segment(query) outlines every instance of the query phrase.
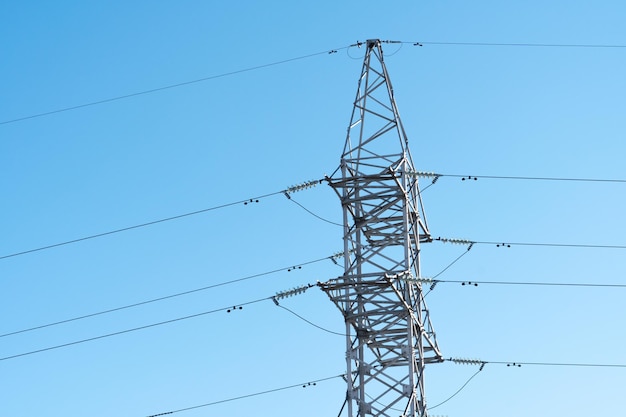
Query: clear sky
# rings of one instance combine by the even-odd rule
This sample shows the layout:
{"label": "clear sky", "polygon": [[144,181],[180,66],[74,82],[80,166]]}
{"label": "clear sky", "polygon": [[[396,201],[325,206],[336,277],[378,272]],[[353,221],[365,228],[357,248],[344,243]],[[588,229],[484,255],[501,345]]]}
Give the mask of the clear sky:
{"label": "clear sky", "polygon": [[[327,332],[276,306],[268,297],[297,286],[337,277],[342,271],[327,258],[342,249],[340,201],[326,184],[294,194],[291,202],[279,191],[332,173],[339,163],[364,51],[349,45],[371,38],[404,42],[384,46],[386,61],[417,169],[445,174],[422,194],[432,235],[483,242],[626,245],[624,211],[626,183],[489,179],[464,181],[452,175],[626,179],[626,53],[625,4],[621,1],[387,1],[248,2],[168,1],[45,1],[0,2],[0,191],[2,198],[0,229],[0,416],[145,416],[174,411],[181,417],[238,415],[337,416],[345,395],[345,383],[339,378],[305,384],[345,373],[345,342],[343,320],[326,295],[316,288],[280,303]],[[490,361],[458,394],[430,413],[455,417],[620,415],[625,407],[626,368],[541,365],[505,366],[509,362],[625,364],[626,288],[481,284],[477,287],[444,281],[626,284],[625,249],[578,247],[476,244],[471,248],[434,242],[422,248],[422,273],[432,277],[467,253],[437,278],[443,281],[426,297],[443,356]],[[479,368],[446,362],[426,369],[427,404],[434,406],[449,399]],[[16,256],[9,255],[222,205],[226,207],[101,237]],[[190,294],[27,332],[6,334],[202,288]],[[200,82],[24,120],[17,119],[206,78]],[[454,45],[449,43],[592,45],[622,45],[617,47]],[[289,389],[198,408],[187,408],[296,385]],[[107,337],[111,334],[207,312],[200,316]]]}

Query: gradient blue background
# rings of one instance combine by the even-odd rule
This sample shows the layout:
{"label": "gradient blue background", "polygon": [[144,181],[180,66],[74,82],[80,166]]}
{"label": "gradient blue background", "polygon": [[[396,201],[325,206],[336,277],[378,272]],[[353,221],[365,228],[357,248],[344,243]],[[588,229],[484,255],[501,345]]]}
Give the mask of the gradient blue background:
{"label": "gradient blue background", "polygon": [[[625,4],[619,1],[493,1],[283,2],[135,1],[83,2],[5,1],[0,4],[0,122],[335,49],[339,51],[86,108],[0,125],[1,256],[279,191],[302,181],[321,178],[338,167],[364,50],[344,47],[371,38],[409,42],[384,46],[386,61],[417,169],[445,174],[625,179],[626,48],[589,48],[433,45],[425,42],[458,42],[626,45]],[[146,416],[342,374],[345,370],[345,339],[308,325],[267,300],[230,313],[223,312],[24,357],[0,361],[0,416]],[[341,228],[317,219],[281,195],[84,242],[0,260],[0,334],[321,259],[342,249]],[[626,364],[624,289],[482,285],[476,288],[440,283],[427,299],[443,356],[496,361]],[[426,213],[432,235],[486,241],[626,245],[624,207],[626,184],[497,180],[465,181],[445,176],[423,193]],[[514,368],[489,363],[458,395],[430,413],[455,417],[551,415],[619,415],[625,407],[626,369],[529,366]],[[290,272],[281,272],[145,306],[0,339],[0,358],[263,298],[295,286],[336,277],[342,270],[327,259]],[[440,279],[624,284],[624,250],[476,245]],[[345,384],[338,378],[319,384],[177,413],[182,416],[268,415],[337,416],[345,395]],[[281,303],[325,329],[343,332],[343,317],[322,292],[315,288]],[[450,397],[478,368],[444,363],[426,369],[427,399],[432,406]],[[330,221],[341,222],[341,204],[326,185],[292,195],[302,205]],[[434,276],[466,249],[435,242],[422,248],[423,275]]]}

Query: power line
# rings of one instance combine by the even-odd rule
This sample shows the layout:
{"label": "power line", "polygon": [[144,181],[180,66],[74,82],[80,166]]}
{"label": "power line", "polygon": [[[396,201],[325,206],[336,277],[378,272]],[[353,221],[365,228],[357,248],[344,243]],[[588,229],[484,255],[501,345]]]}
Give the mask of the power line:
{"label": "power line", "polygon": [[498,247],[523,246],[553,247],[581,248],[609,249],[626,249],[626,245],[607,245],[585,244],[570,244],[564,243],[542,242],[507,242],[481,241],[475,241],[474,244],[482,244],[495,245]]}
{"label": "power line", "polygon": [[445,361],[463,365],[480,365],[481,367],[487,364],[496,364],[507,365],[507,367],[521,367],[522,365],[537,366],[575,367],[584,367],[613,368],[626,368],[626,364],[604,363],[584,363],[562,362],[541,362],[497,361],[470,359],[450,358],[443,361]]}
{"label": "power line", "polygon": [[595,367],[626,368],[626,364],[609,364],[587,363],[569,363],[547,362],[514,362],[492,361],[469,360],[449,358],[444,361],[450,361],[459,364],[480,365],[479,369],[452,395],[443,401],[429,408],[429,410],[436,408],[446,403],[462,391],[471,381],[475,377],[481,372],[486,364],[500,364],[505,365],[508,367],[520,367],[523,365],[546,366],[556,366],[579,367]]}
{"label": "power line", "polygon": [[496,364],[505,365],[508,367],[521,367],[522,365],[535,366],[567,367],[579,367],[612,368],[626,368],[626,364],[612,364],[590,363],[570,363],[548,362],[518,362],[469,360],[461,359],[451,358],[449,359],[445,359],[445,361],[453,362],[459,364],[476,365],[480,365],[479,369],[453,394],[442,402],[440,402],[433,406],[428,407],[429,410],[436,408],[446,403],[458,394],[481,372],[486,364]]}
{"label": "power line", "polygon": [[212,402],[189,407],[179,409],[155,414],[150,415],[146,417],[157,417],[191,410],[214,405],[243,399],[290,389],[298,387],[310,387],[322,382],[337,378],[343,378],[344,374],[333,376],[287,386],[240,396],[216,401]]}
{"label": "power line", "polygon": [[290,187],[286,190],[278,191],[252,198],[237,201],[207,208],[195,211],[173,216],[135,225],[105,232],[67,241],[27,250],[6,255],[0,256],[0,260],[54,248],[106,236],[145,227],[178,219],[208,212],[241,204],[248,204],[253,202],[258,203],[261,199],[280,194],[285,194],[289,192],[296,192],[306,188],[308,184],[316,181],[310,181],[301,185]]}
{"label": "power line", "polygon": [[463,390],[471,381],[474,377],[475,377],[482,371],[483,367],[481,365],[481,368],[472,375],[456,392],[449,397],[443,401],[440,402],[433,406],[428,407],[429,410],[436,408],[446,403],[453,398]]}
{"label": "power line", "polygon": [[[199,292],[256,278],[284,271],[291,271],[295,267],[291,264],[292,266],[280,268],[251,275],[194,289],[134,303],[101,311],[45,324],[23,329],[2,334],[0,334],[0,338],[19,334],[37,330],[84,319],[145,305],[174,298]],[[294,265],[303,266],[308,265],[330,259],[330,257],[325,257],[296,264]]]}
{"label": "power line", "polygon": [[[312,186],[311,184],[320,182],[324,180],[313,180],[298,186],[291,187],[286,190],[278,191],[260,196],[224,204],[148,222],[105,232],[67,241],[0,256],[0,260],[54,248],[97,238],[132,230],[203,213],[240,204],[247,204],[251,202],[257,202],[261,199],[280,194],[289,194]],[[540,243],[510,243],[479,241],[467,241],[467,243],[505,245],[534,246],[556,246],[567,247],[600,248],[626,249],[626,245],[602,245],[580,244]],[[626,180],[612,179],[587,179],[561,178],[558,180],[567,181],[583,181],[606,182],[626,182]],[[546,179],[548,178],[530,177],[503,177],[489,176],[489,178],[498,178],[511,179],[516,178],[523,179]],[[446,174],[422,173],[419,172],[414,175],[423,176],[433,176],[436,178]],[[333,224],[340,225],[320,217],[311,212],[300,204],[294,201],[297,204],[315,216],[325,221]],[[558,178],[552,178],[554,181]],[[443,240],[439,238],[435,240]]]}
{"label": "power line", "polygon": [[407,42],[403,41],[401,42],[390,42],[392,43],[413,44],[414,46],[433,45],[464,46],[491,46],[514,47],[531,47],[554,48],[626,48],[626,45],[620,44],[568,44],[546,43],[504,43],[482,42],[453,42],[431,41]]}
{"label": "power line", "polygon": [[324,218],[316,214],[294,199],[292,198],[294,197],[289,197],[289,200],[300,207],[308,213],[318,219],[327,223],[341,227],[343,227],[343,224],[338,223]]}
{"label": "power line", "polygon": [[[321,55],[337,53],[340,50],[345,50],[355,46],[362,46],[362,41],[355,44],[301,56],[259,65],[215,75],[141,91],[122,95],[63,108],[2,121],[0,121],[0,125],[4,125],[79,109],[121,100],[198,83],[270,67],[310,58]],[[387,43],[412,44],[415,46],[434,45],[477,46],[535,47],[568,48],[626,48],[626,45],[616,44],[560,44],[538,43],[499,43],[477,42],[452,42],[422,41],[418,42],[412,41],[383,41]]]}
{"label": "power line", "polygon": [[503,364],[509,366],[519,367],[523,365],[534,366],[564,367],[571,367],[594,368],[626,368],[626,364],[618,364],[584,363],[567,363],[545,362],[515,362],[493,361],[488,361],[485,363],[498,364]]}
{"label": "power line", "polygon": [[110,337],[150,328],[211,314],[222,311],[230,312],[237,310],[241,310],[243,306],[254,304],[262,301],[271,300],[278,305],[277,300],[301,294],[310,288],[315,286],[311,284],[307,284],[293,289],[279,292],[272,296],[237,304],[231,304],[227,307],[220,308],[190,315],[146,325],[124,330],[94,337],[71,342],[9,356],[0,358],[0,361],[4,361],[43,352],[84,343]]}
{"label": "power line", "polygon": [[309,58],[325,54],[333,54],[340,50],[347,49],[347,46],[339,48],[328,50],[301,56],[259,65],[224,73],[193,80],[159,87],[109,98],[90,102],[45,112],[3,121],[0,124],[3,125],[46,116],[102,104],[121,100],[166,90],[216,79],[275,66]]}
{"label": "power line", "polygon": [[626,245],[616,245],[594,244],[573,244],[549,242],[520,242],[498,241],[478,241],[465,239],[447,238],[438,237],[432,240],[444,242],[445,243],[468,245],[478,244],[495,245],[496,247],[509,248],[512,246],[527,246],[550,247],[584,248],[605,249],[626,249]]}
{"label": "power line", "polygon": [[316,324],[308,320],[300,315],[296,313],[292,310],[280,304],[275,304],[279,307],[287,311],[312,326],[329,333],[341,336],[346,337],[346,333],[341,333],[330,330]]}
{"label": "power line", "polygon": [[438,277],[441,275],[451,267],[469,252],[471,248],[471,244],[466,251],[456,258],[449,264],[445,267],[438,273],[433,277],[433,279]]}
{"label": "power line", "polygon": [[499,281],[477,281],[473,280],[471,281],[449,280],[436,280],[437,283],[457,283],[471,285],[515,285],[538,286],[546,286],[569,287],[577,287],[616,288],[626,288],[626,284],[613,284],[591,283],[573,283],[543,282]]}
{"label": "power line", "polygon": [[230,312],[231,309],[241,308],[241,307],[252,304],[271,299],[271,297],[267,297],[256,300],[230,306],[207,311],[195,314],[172,319],[151,324],[124,330],[107,334],[71,342],[31,351],[4,357],[0,358],[0,361],[4,361],[35,354],[58,349],[84,343],[133,332],[159,326],[189,319],[224,311]]}
{"label": "power line", "polygon": [[437,181],[439,178],[444,177],[460,178],[464,181],[468,180],[489,179],[512,180],[539,181],[572,182],[610,183],[626,183],[626,179],[587,178],[561,177],[546,177],[524,176],[485,175],[470,175],[450,174],[430,172],[421,171],[417,171],[410,174],[419,177],[433,178],[433,183]]}

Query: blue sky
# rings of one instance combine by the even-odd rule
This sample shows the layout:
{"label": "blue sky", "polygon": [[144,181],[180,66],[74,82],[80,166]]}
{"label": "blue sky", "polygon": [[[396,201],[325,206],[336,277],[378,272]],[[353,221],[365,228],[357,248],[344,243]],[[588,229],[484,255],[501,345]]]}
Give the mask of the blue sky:
{"label": "blue sky", "polygon": [[[436,44],[442,42],[626,45],[625,6],[619,1],[435,2],[232,2],[57,2],[26,1],[0,4],[0,94],[0,122],[320,53],[315,56],[98,105],[0,125],[0,190],[2,197],[0,257],[24,251],[272,193],[332,173],[339,164],[364,50],[348,46],[373,37],[405,43],[384,45],[387,65],[417,169],[445,174],[422,195],[432,235],[473,241],[626,245],[623,214],[625,183],[486,179],[463,181],[453,175],[625,179],[626,48],[479,46]],[[341,228],[313,216],[279,193],[248,205],[240,204],[95,239],[0,260],[0,335],[272,271],[277,272],[130,309],[0,338],[0,414],[10,416],[148,416],[335,376],[345,371],[345,339],[312,326],[266,299],[279,291],[336,277],[342,271],[327,258],[342,249]],[[443,356],[505,362],[624,364],[624,288],[487,285],[472,287],[442,281],[427,298]],[[431,413],[452,416],[494,416],[618,414],[622,409],[626,369],[560,366],[521,366],[489,363],[461,392]],[[624,249],[610,249],[477,244],[439,278],[443,280],[624,284]],[[346,391],[343,380],[336,378],[306,386],[175,413],[181,416],[244,415],[313,416],[338,414]],[[343,317],[322,292],[315,288],[280,303],[326,330],[342,332]],[[447,362],[426,369],[427,402],[433,406],[449,398],[479,369]],[[327,185],[292,194],[295,201],[326,220],[341,222],[340,202]],[[422,274],[433,277],[466,251],[466,247],[433,242],[422,249]],[[263,300],[229,313],[223,311],[13,359],[7,357],[254,301]]]}

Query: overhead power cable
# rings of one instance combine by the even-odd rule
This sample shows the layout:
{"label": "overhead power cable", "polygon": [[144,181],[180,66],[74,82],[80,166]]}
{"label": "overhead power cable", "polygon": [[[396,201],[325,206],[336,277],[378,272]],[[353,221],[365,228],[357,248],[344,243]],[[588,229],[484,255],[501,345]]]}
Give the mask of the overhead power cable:
{"label": "overhead power cable", "polygon": [[300,387],[305,388],[314,386],[319,383],[338,378],[343,378],[344,374],[333,376],[300,383],[296,384],[268,390],[244,395],[202,404],[179,409],[150,415],[146,417],[158,417],[205,407],[235,401],[276,392]]}
{"label": "overhead power cable", "polygon": [[427,278],[422,280],[422,282],[453,283],[465,285],[472,285],[476,286],[481,285],[510,285],[533,286],[546,286],[569,287],[598,288],[626,288],[626,284],[587,283],[555,282],[531,282],[509,281],[479,281],[471,280],[473,281],[449,280],[436,280]]}
{"label": "overhead power cable", "polygon": [[542,242],[508,242],[486,241],[475,241],[474,244],[482,244],[495,245],[498,247],[523,246],[555,247],[582,248],[610,249],[626,249],[626,245],[607,245],[585,244],[572,244],[564,243]]}
{"label": "overhead power cable", "polygon": [[262,199],[276,195],[296,192],[310,187],[309,183],[317,183],[322,180],[317,180],[290,187],[285,190],[278,191],[252,198],[237,201],[207,208],[195,211],[164,218],[135,225],[100,233],[79,238],[36,248],[0,256],[0,260],[54,248],[93,239],[141,228],[196,215],[220,209],[242,204],[248,204],[254,202],[258,203]]}
{"label": "overhead power cable", "polygon": [[302,286],[288,290],[278,292],[273,296],[258,299],[251,301],[245,302],[203,312],[176,318],[146,325],[115,332],[62,344],[48,347],[36,350],[12,355],[0,358],[0,361],[4,361],[35,354],[58,349],[84,343],[129,333],[189,319],[224,311],[228,313],[240,310],[245,306],[265,301],[270,300],[277,304],[277,300],[301,294],[305,292],[310,288],[315,286],[311,284],[307,284]]}
{"label": "overhead power cable", "polygon": [[345,337],[348,336],[344,333],[341,333],[330,330],[316,324],[310,321],[298,314],[292,310],[282,305],[277,303],[276,305],[281,308],[287,311],[301,320],[316,328],[317,328],[331,334],[337,335]]}
{"label": "overhead power cable", "polygon": [[418,177],[432,178],[435,183],[439,178],[444,177],[460,178],[464,181],[483,179],[517,180],[536,181],[546,181],[569,182],[581,182],[604,183],[626,183],[626,179],[587,178],[561,177],[546,177],[524,176],[483,175],[470,175],[450,174],[420,171],[414,171],[407,174]]}
{"label": "overhead power cable", "polygon": [[266,68],[306,59],[321,55],[333,54],[340,50],[347,49],[348,45],[340,48],[323,51],[296,57],[273,62],[254,66],[242,69],[205,77],[193,80],[163,86],[141,91],[89,102],[73,106],[53,110],[12,119],[1,121],[0,125],[8,124],[36,118],[70,111],[98,105],[153,93],[208,81]]}
{"label": "overhead power cable", "polygon": [[509,248],[512,246],[528,246],[551,247],[585,248],[606,249],[626,249],[626,245],[587,244],[571,244],[565,243],[543,242],[520,242],[498,241],[484,241],[438,237],[432,240],[446,243],[468,245],[478,244],[495,245],[496,247]]}
{"label": "overhead power cable", "polygon": [[4,361],[35,354],[58,349],[111,337],[129,333],[185,320],[198,317],[223,311],[229,311],[244,306],[268,300],[271,298],[263,298],[239,304],[234,307],[232,306],[220,308],[186,316],[141,326],[107,334],[71,342],[62,344],[27,352],[12,355],[0,358],[0,361]]}
{"label": "overhead power cable", "polygon": [[433,41],[417,41],[407,42],[404,41],[396,43],[409,44],[413,44],[414,46],[433,45],[464,46],[489,46],[512,47],[530,47],[553,48],[626,48],[626,44],[571,44],[549,43],[505,43],[483,42],[455,42]]}
{"label": "overhead power cable", "polygon": [[478,371],[475,372],[458,390],[453,394],[446,399],[440,402],[433,406],[429,406],[428,409],[431,410],[436,408],[448,402],[449,401],[462,391],[472,380],[475,377],[483,370],[483,367],[481,366]]}
{"label": "overhead power cable", "polygon": [[311,215],[318,219],[327,223],[341,227],[344,225],[327,219],[320,216],[316,214],[294,199],[291,197],[288,199]]}
{"label": "overhead power cable", "polygon": [[[357,42],[356,44],[314,53],[255,66],[196,79],[149,89],[85,103],[21,117],[0,121],[0,125],[8,124],[79,109],[149,94],[157,92],[226,77],[243,73],[280,65],[321,55],[334,54],[341,50],[363,45],[363,42]],[[383,41],[384,43],[409,44],[416,46],[432,45],[477,46],[533,47],[568,48],[626,48],[626,45],[618,44],[566,44],[544,43],[501,43],[479,42],[453,42],[431,41]]]}
{"label": "overhead power cable", "polygon": [[151,299],[109,309],[48,323],[23,329],[5,333],[0,335],[1,338],[37,330],[102,315],[154,303],[203,291],[252,279],[257,278],[284,271],[290,271],[294,269],[294,265],[303,266],[327,260],[338,255],[335,254],[330,257],[326,257],[295,264],[291,264],[291,266],[280,268],[251,275],[202,287]]}
{"label": "overhead power cable", "polygon": [[481,367],[487,364],[498,364],[505,365],[509,367],[521,367],[522,365],[535,366],[545,366],[568,367],[586,367],[609,368],[626,368],[626,364],[606,363],[584,363],[562,362],[539,362],[497,361],[473,359],[450,358],[443,361],[451,362],[462,365],[480,365]]}
{"label": "overhead power cable", "polygon": [[446,399],[433,406],[429,406],[428,409],[431,410],[436,408],[448,402],[463,390],[484,368],[486,364],[496,364],[505,365],[508,367],[514,367],[518,368],[523,365],[538,366],[578,367],[616,368],[626,368],[626,364],[612,364],[590,363],[570,363],[548,362],[516,362],[494,361],[484,361],[476,359],[469,359],[449,358],[444,361],[462,365],[475,365],[480,367],[457,391]]}

